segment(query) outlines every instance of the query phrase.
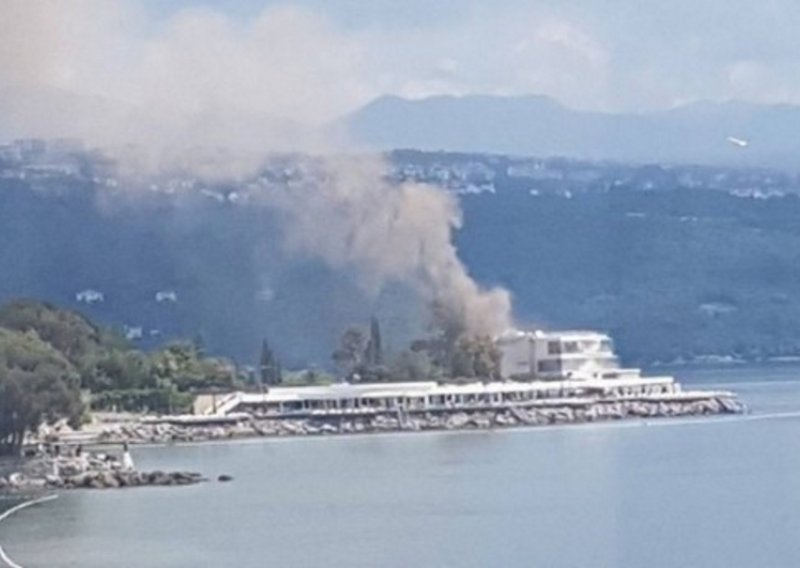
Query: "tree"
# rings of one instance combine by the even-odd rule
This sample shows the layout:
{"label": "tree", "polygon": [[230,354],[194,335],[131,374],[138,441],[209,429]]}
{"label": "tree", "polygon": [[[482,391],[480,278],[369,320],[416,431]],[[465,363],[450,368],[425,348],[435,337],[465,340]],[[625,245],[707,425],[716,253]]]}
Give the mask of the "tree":
{"label": "tree", "polygon": [[382,342],[380,328],[377,318],[372,317],[370,321],[370,337],[366,346],[365,361],[368,366],[373,367],[383,365],[383,357]]}
{"label": "tree", "polygon": [[206,344],[205,339],[202,333],[198,333],[193,337],[192,342],[196,351],[200,357],[204,357],[206,354]]}
{"label": "tree", "polygon": [[152,362],[148,356],[136,350],[109,350],[98,354],[83,361],[81,372],[82,386],[95,393],[111,390],[126,390],[148,388],[154,387],[155,383],[152,374]]}
{"label": "tree", "polygon": [[144,381],[148,366],[145,356],[131,349],[127,341],[112,330],[98,326],[79,313],[57,307],[49,303],[28,299],[11,301],[0,309],[0,327],[21,332],[35,332],[38,337],[64,356],[75,368],[81,377],[82,386],[93,391],[126,388],[138,388],[138,383]]}
{"label": "tree", "polygon": [[410,346],[413,352],[426,354],[434,369],[452,378],[480,378],[486,380],[498,379],[500,375],[500,353],[490,337],[477,335],[470,332],[466,326],[464,315],[451,305],[436,299],[431,305],[431,327],[434,333],[431,337],[414,341]]}
{"label": "tree", "polygon": [[437,369],[431,362],[426,353],[420,351],[404,350],[399,353],[392,358],[389,365],[388,374],[391,380],[400,381],[420,381],[429,380],[437,378]]}
{"label": "tree", "polygon": [[351,379],[356,375],[364,362],[368,338],[362,329],[357,327],[349,327],[343,334],[340,340],[339,348],[333,352],[332,357],[337,366],[347,379]]}
{"label": "tree", "polygon": [[454,378],[479,378],[488,380],[500,378],[500,353],[489,336],[468,336],[464,335],[452,342],[450,338],[440,335],[432,338],[413,341],[411,348],[412,352],[425,354],[433,367],[445,375]]}
{"label": "tree", "polygon": [[231,363],[221,358],[201,357],[192,343],[186,342],[176,342],[151,355],[151,372],[158,388],[169,388],[173,386],[177,391],[182,392],[200,389],[215,388],[231,389],[236,387],[237,381],[235,370]]}
{"label": "tree", "polygon": [[78,426],[82,412],[80,394],[80,379],[72,364],[60,353],[47,343],[41,340],[34,331],[24,333],[0,328],[0,456],[19,453],[26,432],[35,430],[44,422],[51,423],[61,418],[67,418],[73,426]]}
{"label": "tree", "polygon": [[283,368],[279,358],[275,358],[275,384],[283,384]]}
{"label": "tree", "polygon": [[458,341],[463,338],[468,336],[469,332],[466,326],[464,315],[459,313],[455,312],[453,306],[440,300],[435,300],[431,305],[431,315],[432,319],[431,326],[434,331],[438,343],[437,347],[440,351],[440,357],[442,360],[443,364],[447,365],[455,352]]}
{"label": "tree", "polygon": [[[185,410],[190,406],[193,391],[211,389],[231,390],[238,387],[236,367],[224,358],[206,357],[203,336],[197,336],[193,342],[175,342],[149,355],[136,350],[118,334],[107,328],[95,324],[79,313],[59,308],[48,303],[31,300],[18,300],[0,307],[0,328],[6,333],[15,333],[24,337],[35,338],[39,349],[44,345],[68,366],[69,372],[79,377],[80,386],[92,392],[91,406],[97,408],[124,408],[128,410],[156,409],[163,412],[176,409]],[[18,380],[20,368],[5,366],[2,370],[8,395],[0,404],[7,404],[12,394],[16,397],[23,396],[24,392]],[[17,438],[11,439],[2,433],[0,443],[8,446],[18,443]],[[14,344],[14,353],[20,353],[19,339],[12,340],[5,334],[6,342]],[[28,373],[39,373],[40,369],[23,366],[22,370]],[[39,385],[34,381],[28,381],[23,386]],[[11,420],[6,413],[0,420]],[[280,377],[279,363],[276,376]]]}
{"label": "tree", "polygon": [[281,366],[279,361],[270,347],[265,338],[262,343],[259,365],[260,379],[262,385],[277,385],[282,383],[283,379]]}
{"label": "tree", "polygon": [[266,385],[270,384],[270,373],[273,363],[273,354],[266,339],[263,339],[262,342],[259,363],[259,375],[261,384]]}
{"label": "tree", "polygon": [[474,336],[472,337],[463,337],[457,341],[452,357],[450,373],[453,378],[480,378],[486,380],[495,380],[500,378],[500,365],[501,355],[489,336]]}
{"label": "tree", "polygon": [[11,301],[0,309],[0,326],[9,329],[21,332],[35,331],[39,338],[61,353],[75,366],[85,357],[100,347],[104,340],[109,340],[109,334],[104,334],[102,330],[79,313],[58,308],[50,303],[27,299]]}
{"label": "tree", "polygon": [[370,322],[369,336],[361,327],[349,327],[340,338],[339,347],[333,352],[332,357],[336,365],[347,380],[366,382],[382,382],[392,379],[388,368],[384,364],[384,359],[382,341],[379,323],[377,319],[373,317]]}

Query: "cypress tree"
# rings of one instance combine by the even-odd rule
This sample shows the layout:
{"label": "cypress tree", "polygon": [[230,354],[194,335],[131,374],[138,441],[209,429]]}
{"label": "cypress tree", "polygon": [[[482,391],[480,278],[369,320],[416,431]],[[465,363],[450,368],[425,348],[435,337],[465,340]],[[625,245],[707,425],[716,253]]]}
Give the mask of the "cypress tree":
{"label": "cypress tree", "polygon": [[259,365],[259,373],[262,386],[272,384],[272,379],[274,368],[274,356],[272,351],[270,348],[266,339],[263,339],[262,344]]}
{"label": "cypress tree", "polygon": [[377,318],[372,317],[370,323],[370,337],[367,349],[366,357],[368,365],[373,366],[379,366],[383,364],[382,342],[380,328]]}
{"label": "cypress tree", "polygon": [[273,383],[277,385],[283,383],[283,369],[280,360],[276,358],[275,361],[275,383]]}

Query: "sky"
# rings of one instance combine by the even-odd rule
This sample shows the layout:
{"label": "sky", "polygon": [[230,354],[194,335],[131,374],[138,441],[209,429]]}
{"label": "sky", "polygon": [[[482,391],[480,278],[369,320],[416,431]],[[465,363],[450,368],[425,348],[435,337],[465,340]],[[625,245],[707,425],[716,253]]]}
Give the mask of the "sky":
{"label": "sky", "polygon": [[364,96],[385,93],[416,97],[438,94],[546,94],[576,108],[616,111],[642,111],[667,108],[702,99],[800,103],[800,37],[795,28],[800,19],[800,3],[795,0],[574,0],[299,0],[291,3],[269,0],[145,0],[148,10],[157,18],[167,18],[184,9],[204,6],[246,23],[266,9],[286,5],[315,15],[361,50],[359,62]]}
{"label": "sky", "polygon": [[305,151],[326,155],[323,188],[310,184],[307,192],[267,192],[266,203],[288,221],[287,241],[299,251],[350,273],[352,266],[371,290],[388,281],[404,282],[428,301],[436,299],[464,327],[496,332],[511,320],[511,298],[505,290],[485,290],[472,281],[449,237],[461,222],[455,202],[444,193],[419,184],[386,187],[382,157],[375,153],[364,168],[354,168],[345,155],[362,150],[333,121],[384,94],[412,97],[479,94],[546,95],[574,108],[609,111],[643,112],[705,99],[800,103],[800,36],[794,26],[800,19],[799,0],[269,0],[0,0],[0,141],[23,137],[76,137],[116,159],[122,174],[189,172],[214,181],[234,182],[257,173],[267,152]]}
{"label": "sky", "polygon": [[46,88],[149,108],[178,109],[185,113],[215,113],[217,109],[247,117],[259,115],[307,123],[324,123],[387,93],[414,98],[445,94],[548,95],[571,107],[590,110],[639,112],[673,107],[698,100],[740,100],[769,103],[800,103],[800,36],[793,25],[800,20],[800,2],[793,0],[441,0],[12,0],[0,4],[0,90]]}

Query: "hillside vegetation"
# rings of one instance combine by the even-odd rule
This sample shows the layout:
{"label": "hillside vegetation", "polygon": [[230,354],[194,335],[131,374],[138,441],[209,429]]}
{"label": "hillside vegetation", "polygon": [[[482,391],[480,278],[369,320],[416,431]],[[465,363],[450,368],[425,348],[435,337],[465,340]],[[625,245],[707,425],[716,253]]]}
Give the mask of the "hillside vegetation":
{"label": "hillside vegetation", "polygon": [[[800,203],[797,177],[773,171],[585,162],[407,151],[393,154],[394,177],[432,183],[458,195],[464,212],[464,225],[456,236],[459,253],[479,282],[507,286],[514,294],[516,318],[521,325],[556,328],[589,327],[612,332],[626,364],[705,359],[718,356],[755,360],[800,355]],[[426,306],[417,305],[409,291],[390,284],[374,297],[363,294],[354,275],[285,251],[277,220],[268,210],[252,208],[233,199],[237,186],[205,186],[182,192],[165,191],[175,180],[158,180],[154,190],[113,190],[83,175],[48,175],[0,179],[0,300],[21,296],[40,297],[78,310],[127,337],[140,349],[155,349],[176,338],[200,336],[208,349],[249,365],[257,360],[261,339],[267,336],[287,369],[331,366],[330,355],[347,325],[379,317],[386,351],[396,353],[427,328]],[[77,322],[72,324],[89,345],[108,340]],[[104,362],[109,366],[138,366],[135,355]],[[69,355],[87,348],[80,343],[61,346]],[[276,165],[271,175],[278,176],[287,167],[285,161]],[[78,295],[91,290],[101,296]]]}
{"label": "hillside vegetation", "polygon": [[197,345],[190,343],[171,343],[148,354],[135,349],[109,329],[98,326],[79,313],[34,300],[18,300],[0,307],[0,455],[16,453],[22,445],[25,433],[43,424],[66,418],[72,426],[79,426],[87,408],[110,410],[147,411],[164,413],[189,410],[197,391],[213,389],[230,390],[239,385],[234,367],[224,359],[206,357]]}

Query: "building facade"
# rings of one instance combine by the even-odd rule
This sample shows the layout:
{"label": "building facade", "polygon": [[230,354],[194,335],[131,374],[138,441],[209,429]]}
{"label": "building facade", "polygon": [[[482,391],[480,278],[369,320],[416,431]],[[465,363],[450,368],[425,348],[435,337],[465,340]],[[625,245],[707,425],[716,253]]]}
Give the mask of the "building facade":
{"label": "building facade", "polygon": [[574,331],[552,332],[512,330],[497,338],[496,343],[501,355],[501,376],[505,379],[525,379],[552,380],[617,378],[621,376],[639,376],[638,369],[621,369],[613,348],[612,340],[606,334],[590,331]]}

